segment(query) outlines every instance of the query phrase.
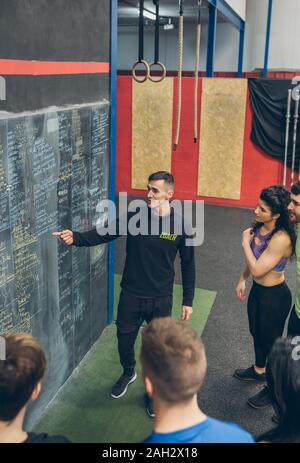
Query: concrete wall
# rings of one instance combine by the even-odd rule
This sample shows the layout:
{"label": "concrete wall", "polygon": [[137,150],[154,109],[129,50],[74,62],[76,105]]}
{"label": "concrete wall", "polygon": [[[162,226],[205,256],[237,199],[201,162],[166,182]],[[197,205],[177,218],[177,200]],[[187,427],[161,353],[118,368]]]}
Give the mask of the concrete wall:
{"label": "concrete wall", "polygon": [[[241,19],[245,20],[246,16],[246,0],[225,0],[228,5],[241,17]],[[253,0],[247,0],[251,2]]]}
{"label": "concrete wall", "polygon": [[[269,69],[280,69],[284,70],[295,69],[300,69],[300,54],[299,50],[300,36],[300,0],[273,0],[273,10],[270,42]],[[248,0],[246,4],[246,31],[245,40],[244,71],[250,71],[263,68],[266,33],[266,27],[268,7],[268,0]],[[239,31],[227,23],[217,23],[217,34],[215,64],[215,71],[231,72],[237,70],[239,39]],[[124,70],[129,69],[137,57],[138,49],[138,28],[119,27],[119,41],[118,45],[119,55],[118,68]],[[170,71],[177,69],[177,57],[178,29],[168,31],[161,30],[160,57]],[[195,36],[195,26],[187,22],[184,33],[184,71],[194,70]],[[145,58],[151,62],[153,55],[154,31],[152,27],[145,27]],[[202,26],[200,70],[204,71],[206,67],[207,25]],[[239,6],[241,15],[242,15],[241,1],[244,5],[244,0],[227,0],[233,6]]]}
{"label": "concrete wall", "polygon": [[[273,0],[273,7],[271,28],[269,60],[268,69],[278,69],[287,70],[300,69],[300,55],[299,51],[300,31],[300,4],[299,0]],[[250,70],[263,67],[265,46],[266,26],[268,6],[268,0],[249,0],[247,4],[246,20],[247,18],[246,33],[245,68]]]}
{"label": "concrete wall", "polygon": [[[218,23],[216,48],[215,67],[215,71],[236,71],[238,59],[239,31],[227,23]],[[128,70],[137,59],[138,53],[138,27],[133,28],[124,26],[119,28],[118,55],[118,69],[123,70]],[[173,71],[177,69],[178,63],[178,29],[165,31],[161,29],[160,34],[160,59],[167,67],[168,71]],[[189,23],[185,29],[184,34],[183,70],[187,71],[193,71],[195,63],[196,30],[196,26]],[[144,44],[144,58],[150,62],[153,60],[154,50],[154,27],[145,27]],[[201,35],[200,70],[205,71],[206,67],[207,33],[208,29],[207,25],[203,25]]]}

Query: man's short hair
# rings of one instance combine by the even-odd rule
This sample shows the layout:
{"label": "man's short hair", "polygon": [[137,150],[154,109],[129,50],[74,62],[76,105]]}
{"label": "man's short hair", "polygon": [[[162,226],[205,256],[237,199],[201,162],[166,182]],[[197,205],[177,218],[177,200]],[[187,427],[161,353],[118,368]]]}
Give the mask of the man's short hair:
{"label": "man's short hair", "polygon": [[197,333],[184,322],[167,317],[154,319],[143,331],[142,336],[141,361],[144,376],[148,376],[153,383],[158,396],[163,400],[169,403],[186,402],[190,400],[200,388],[204,380],[206,369],[206,357],[203,343]]}
{"label": "man's short hair", "polygon": [[174,178],[172,174],[166,171],[159,171],[154,173],[152,173],[148,178],[148,182],[153,181],[164,180],[173,190],[174,188]]}
{"label": "man's short hair", "polygon": [[300,195],[300,181],[297,182],[291,186],[291,193],[295,195]]}
{"label": "man's short hair", "polygon": [[21,409],[26,405],[29,400],[34,389],[44,376],[46,368],[46,360],[44,352],[40,344],[31,334],[25,333],[13,333],[1,335],[5,341],[5,360],[0,360],[0,420],[9,422],[16,418]]}

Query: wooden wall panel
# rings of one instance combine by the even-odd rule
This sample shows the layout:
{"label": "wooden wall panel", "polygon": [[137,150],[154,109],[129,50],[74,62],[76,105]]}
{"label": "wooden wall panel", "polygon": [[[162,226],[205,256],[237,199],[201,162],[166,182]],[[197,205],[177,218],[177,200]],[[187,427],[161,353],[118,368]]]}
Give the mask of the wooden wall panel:
{"label": "wooden wall panel", "polygon": [[171,165],[172,123],[173,99],[173,78],[167,78],[159,83],[154,83],[150,81],[140,84],[132,81],[133,88],[132,97],[132,176],[131,187],[134,189],[146,189],[147,181],[148,176],[153,172],[162,170],[171,171]]}
{"label": "wooden wall panel", "polygon": [[209,197],[240,200],[243,154],[247,89],[247,79],[213,79],[203,78],[200,144],[198,179],[198,195]]}

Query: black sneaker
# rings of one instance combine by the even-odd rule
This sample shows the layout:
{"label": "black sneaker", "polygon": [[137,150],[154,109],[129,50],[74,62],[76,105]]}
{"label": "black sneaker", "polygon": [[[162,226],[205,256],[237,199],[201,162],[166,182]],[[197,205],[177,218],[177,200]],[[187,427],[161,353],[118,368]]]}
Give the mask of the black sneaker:
{"label": "black sneaker", "polygon": [[155,414],[153,404],[153,402],[151,398],[149,398],[148,394],[145,394],[145,398],[146,410],[147,413],[150,418],[155,418]]}
{"label": "black sneaker", "polygon": [[125,395],[127,391],[128,386],[136,380],[137,376],[136,372],[134,372],[134,374],[130,376],[123,373],[122,375],[115,384],[112,389],[111,393],[111,397],[117,399]]}
{"label": "black sneaker", "polygon": [[272,403],[270,392],[269,388],[265,385],[262,390],[260,392],[248,399],[247,404],[253,408],[258,409],[264,408],[271,405]]}
{"label": "black sneaker", "polygon": [[260,374],[256,372],[254,366],[252,366],[246,369],[237,369],[232,376],[242,381],[253,382],[264,382],[266,381],[266,377],[265,373]]}

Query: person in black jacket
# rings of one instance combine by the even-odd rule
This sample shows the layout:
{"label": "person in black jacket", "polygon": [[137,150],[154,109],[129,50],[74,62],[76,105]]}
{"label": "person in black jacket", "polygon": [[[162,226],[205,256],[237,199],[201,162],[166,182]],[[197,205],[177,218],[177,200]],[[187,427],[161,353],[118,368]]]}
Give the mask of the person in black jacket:
{"label": "person in black jacket", "polygon": [[300,343],[300,336],[294,337],[278,338],[273,346],[268,358],[266,368],[266,377],[270,392],[273,407],[276,413],[276,426],[256,439],[258,442],[281,443],[300,443]]}
{"label": "person in black jacket", "polygon": [[[170,173],[163,171],[151,174],[148,179],[148,186],[147,204],[140,212],[140,216],[147,219],[147,229],[140,233],[133,233],[130,224],[135,214],[127,213],[125,225],[127,225],[126,260],[121,283],[121,289],[117,318],[117,333],[120,362],[123,368],[123,373],[113,387],[111,393],[111,397],[118,399],[126,393],[128,385],[136,380],[134,346],[141,324],[145,321],[149,322],[156,317],[170,316],[172,309],[172,297],[174,277],[174,263],[178,250],[181,258],[182,282],[183,290],[182,313],[182,320],[187,320],[191,317],[195,285],[194,246],[187,245],[192,233],[186,233],[186,227],[181,216],[169,205],[174,193],[174,179]],[[92,246],[109,242],[121,236],[121,216],[115,222],[115,232],[104,232],[98,229],[94,229],[83,233],[68,230],[52,233],[60,238],[66,245],[85,246]],[[149,416],[154,417],[152,402],[147,399],[147,412]],[[178,224],[182,225],[181,232],[177,233]]]}
{"label": "person in black jacket", "polygon": [[66,443],[70,442],[65,436],[50,436],[45,433],[36,434],[31,432],[27,433],[23,428],[24,417],[30,400],[36,400],[40,393],[42,381],[46,370],[46,360],[44,352],[40,344],[31,334],[25,333],[12,333],[0,335],[5,347],[5,359],[0,360],[0,443]]}

